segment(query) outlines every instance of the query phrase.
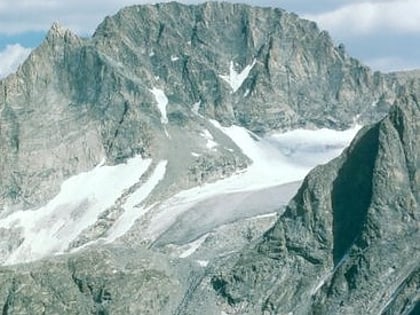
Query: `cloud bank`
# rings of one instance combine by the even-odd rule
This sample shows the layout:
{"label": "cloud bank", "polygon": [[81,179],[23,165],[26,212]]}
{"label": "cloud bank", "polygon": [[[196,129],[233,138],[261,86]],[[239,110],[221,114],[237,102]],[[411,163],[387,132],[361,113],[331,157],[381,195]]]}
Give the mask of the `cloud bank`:
{"label": "cloud bank", "polygon": [[23,47],[19,44],[15,44],[13,45],[9,45],[2,51],[0,51],[0,79],[5,77],[11,73],[15,72],[21,63],[30,55],[31,49]]}
{"label": "cloud bank", "polygon": [[420,1],[416,0],[400,0],[396,1],[372,1],[360,3],[349,4],[334,10],[318,14],[304,14],[305,18],[316,21],[323,28],[329,30],[334,34],[341,35],[368,35],[377,32],[390,32],[395,34],[402,33],[411,33],[420,32]]}
{"label": "cloud bank", "polygon": [[[74,0],[70,1],[56,0],[28,0],[24,1],[6,0],[0,0],[0,34],[6,34],[11,35],[31,31],[43,31],[48,30],[52,23],[56,21],[75,32],[81,34],[92,34],[98,25],[105,16],[114,14],[120,9],[126,6],[133,5],[169,2],[173,0],[163,0],[159,1],[145,0],[91,0],[87,1],[83,0]],[[230,2],[240,2],[263,6],[274,6],[279,4],[278,0],[226,0]],[[206,0],[176,0],[179,2],[187,4],[202,3]]]}
{"label": "cloud bank", "polygon": [[[223,0],[231,2],[239,2],[261,6],[281,7],[287,10],[295,12],[308,19],[316,21],[322,29],[326,29],[336,41],[345,43],[348,50],[351,55],[367,63],[376,70],[412,69],[420,67],[420,61],[418,56],[413,56],[413,52],[420,50],[420,0],[260,0]],[[100,22],[108,15],[112,15],[125,6],[170,1],[166,0],[157,1],[149,0],[74,0],[70,1],[54,0],[0,0],[0,44],[19,43],[32,47],[38,43],[19,40],[18,36],[32,32],[46,32],[55,21],[81,35],[87,36],[92,34]],[[187,4],[202,3],[206,0],[176,0]],[[401,38],[405,39],[403,44]]]}

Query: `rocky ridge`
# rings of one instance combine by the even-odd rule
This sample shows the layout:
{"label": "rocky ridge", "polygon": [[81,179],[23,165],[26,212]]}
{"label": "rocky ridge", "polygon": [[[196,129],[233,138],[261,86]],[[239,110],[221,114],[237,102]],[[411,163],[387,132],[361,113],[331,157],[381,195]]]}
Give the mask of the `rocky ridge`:
{"label": "rocky ridge", "polygon": [[[243,249],[221,255],[209,262],[199,261],[209,248],[219,249],[210,237],[204,241],[206,245],[191,259],[170,257],[171,248],[166,247],[164,255],[139,247],[119,244],[97,247],[28,264],[0,268],[1,303],[4,314],[54,313],[137,314],[236,314],[399,314],[415,315],[418,309],[419,291],[420,250],[418,246],[419,230],[419,135],[420,104],[415,93],[405,93],[398,98],[389,115],[378,123],[364,128],[342,155],[327,164],[317,167],[307,176],[298,192],[272,227],[261,236],[244,234]],[[233,231],[245,233],[245,224],[238,222],[226,236],[222,233],[214,236],[231,239]],[[259,230],[257,220],[248,225],[254,232]]]}
{"label": "rocky ridge", "polygon": [[325,165],[317,167],[308,176],[280,219],[253,245],[244,250],[240,257],[231,259],[232,264],[219,270],[220,274],[212,278],[212,286],[228,306],[228,314],[409,314],[415,308],[419,298],[418,281],[420,262],[419,234],[420,196],[419,184],[420,105],[417,94],[402,95],[391,109],[389,116],[373,126],[364,128],[346,151],[338,158]]}
{"label": "rocky ridge", "polygon": [[[418,81],[403,76],[374,73],[344,52],[342,44],[336,48],[327,33],[319,31],[315,24],[281,10],[211,2],[202,5],[188,6],[175,3],[129,7],[104,20],[91,39],[81,38],[55,24],[42,45],[34,51],[17,73],[0,82],[0,206],[2,219],[17,210],[38,208],[56,195],[63,180],[99,165],[121,165],[140,154],[147,165],[137,180],[124,190],[113,205],[102,211],[97,222],[87,227],[70,244],[66,254],[31,263],[0,268],[0,303],[4,314],[44,313],[143,314],[307,314],[414,314],[418,306],[419,249],[415,241],[419,238],[419,180],[418,171],[419,124]],[[129,235],[110,245],[101,239],[125,213],[125,207],[134,193],[156,177],[152,191],[136,210],[142,211],[181,190],[228,176],[250,165],[251,161],[217,124],[245,127],[255,142],[264,142],[262,136],[278,130],[325,127],[344,129],[356,122],[371,123],[380,119],[380,123],[363,129],[349,148],[337,159],[312,171],[278,221],[259,239],[259,234],[275,220],[276,216],[249,219],[241,217],[227,225],[210,231],[199,250],[190,254],[193,244],[176,246],[167,242],[182,224],[182,218],[146,249],[139,236],[145,222],[137,222]],[[19,227],[5,228],[0,224],[0,251],[5,258],[24,241]],[[89,205],[89,200],[72,210],[76,216]],[[381,119],[395,99],[395,104],[386,118]],[[161,179],[158,174],[163,165],[166,173]]]}
{"label": "rocky ridge", "polygon": [[[176,143],[191,143],[191,150],[203,152],[194,134],[211,127],[201,117],[215,119],[225,125],[237,124],[259,134],[302,127],[327,127],[342,129],[349,127],[357,119],[360,123],[373,122],[385,114],[398,89],[398,82],[379,73],[372,73],[368,68],[346,54],[342,46],[335,47],[327,33],[318,29],[315,23],[301,19],[280,9],[256,8],[244,5],[210,2],[201,5],[189,6],[173,3],[128,7],[111,17],[107,17],[91,38],[81,38],[56,24],[50,30],[43,44],[35,50],[17,72],[0,82],[1,139],[0,205],[10,211],[38,207],[57,193],[60,184],[68,177],[90,169],[105,158],[108,164],[120,163],[137,154],[158,159],[176,159],[176,178],[183,178],[171,187],[186,187],[214,179],[243,167],[248,163],[238,150],[233,154],[227,150],[214,150],[197,161],[176,151]],[[153,91],[167,98],[167,117],[163,117]],[[203,173],[203,164],[209,164],[208,171]],[[186,134],[192,135],[189,142],[183,138]]]}

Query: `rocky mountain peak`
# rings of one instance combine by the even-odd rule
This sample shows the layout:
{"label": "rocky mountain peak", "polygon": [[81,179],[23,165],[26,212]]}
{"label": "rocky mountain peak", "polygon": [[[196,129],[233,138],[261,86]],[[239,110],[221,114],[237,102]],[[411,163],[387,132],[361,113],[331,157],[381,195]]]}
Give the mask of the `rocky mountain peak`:
{"label": "rocky mountain peak", "polygon": [[[119,163],[137,154],[155,157],[165,155],[172,143],[166,135],[165,127],[177,130],[200,128],[202,119],[195,112],[206,118],[215,119],[224,126],[239,125],[259,135],[300,127],[345,129],[357,122],[369,122],[384,116],[395,95],[396,79],[373,73],[359,62],[344,55],[334,45],[326,32],[320,32],[316,24],[279,9],[259,8],[237,4],[209,2],[201,5],[186,5],[174,3],[128,7],[111,17],[107,17],[89,40],[80,38],[56,23],[51,28],[44,43],[34,51],[15,76],[0,82],[2,94],[6,90],[8,111],[13,113],[13,133],[5,133],[0,148],[7,169],[15,169],[14,173],[7,171],[0,173],[2,192],[0,204],[21,207],[38,206],[57,193],[59,184],[69,176],[85,171],[102,160],[104,154],[109,164]],[[79,148],[69,153],[62,142],[73,143]],[[166,104],[164,109],[151,91],[159,92]],[[218,156],[229,155],[229,163],[237,163],[232,154],[218,152]],[[39,155],[37,164],[30,157],[34,149]],[[1,125],[10,125],[10,119],[5,116],[0,120]],[[46,122],[40,134],[38,126],[40,121]],[[10,146],[17,141],[11,139],[19,139],[19,149]],[[51,139],[46,145],[39,146],[43,139]],[[83,143],[89,143],[91,149],[85,151]],[[0,102],[0,109],[6,105],[4,97]]]}
{"label": "rocky mountain peak", "polygon": [[75,33],[73,33],[70,29],[66,28],[57,22],[54,22],[47,33],[45,40],[45,42],[52,44],[56,44],[58,42],[63,41],[68,43],[75,42],[77,41],[78,37]]}
{"label": "rocky mountain peak", "polygon": [[60,23],[56,21],[56,22],[53,23],[49,30],[47,34],[47,38],[53,36],[64,36],[65,32],[66,34],[67,29],[60,24]]}
{"label": "rocky mountain peak", "polygon": [[[418,285],[420,277],[419,214],[420,81],[414,73],[383,74],[375,72],[347,54],[343,45],[336,46],[327,32],[319,30],[316,24],[283,10],[220,2],[189,5],[170,3],[126,7],[103,21],[91,38],[81,38],[54,22],[43,43],[35,49],[16,74],[0,81],[0,263],[8,266],[0,267],[0,306],[5,314],[71,313],[114,314],[295,314],[409,314],[418,310]],[[361,125],[365,125],[341,156],[312,170],[297,188],[317,156],[336,156]]]}

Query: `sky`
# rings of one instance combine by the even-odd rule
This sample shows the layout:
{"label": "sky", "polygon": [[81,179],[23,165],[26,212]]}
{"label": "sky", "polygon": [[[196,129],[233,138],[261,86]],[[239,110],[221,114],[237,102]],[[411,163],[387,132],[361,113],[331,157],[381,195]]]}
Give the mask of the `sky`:
{"label": "sky", "polygon": [[[328,30],[336,44],[344,43],[347,51],[351,55],[359,59],[373,69],[385,72],[403,70],[420,69],[420,0],[235,0],[229,2],[241,2],[253,5],[279,7],[298,14],[302,17],[316,21],[322,29]],[[122,7],[135,4],[153,3],[156,1],[134,0],[74,0],[70,1],[56,0],[0,0],[0,78],[14,71],[17,67],[28,55],[33,48],[40,44],[53,22],[58,22],[81,36],[90,36],[105,16],[114,14]],[[199,3],[205,1],[191,0],[183,0],[184,3]]]}

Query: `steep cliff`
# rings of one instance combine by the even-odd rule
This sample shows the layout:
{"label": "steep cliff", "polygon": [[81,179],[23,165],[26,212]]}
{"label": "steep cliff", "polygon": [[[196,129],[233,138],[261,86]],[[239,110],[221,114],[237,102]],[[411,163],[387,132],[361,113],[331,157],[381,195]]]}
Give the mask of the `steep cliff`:
{"label": "steep cliff", "polygon": [[298,192],[276,224],[264,234],[261,240],[246,250],[218,275],[212,279],[213,287],[229,306],[229,310],[236,314],[359,314],[409,314],[419,299],[418,278],[420,263],[419,233],[420,205],[419,149],[420,141],[420,105],[417,94],[408,93],[401,96],[391,110],[389,116],[372,126],[364,128],[345,152],[338,158],[325,165],[317,167],[307,176]]}

